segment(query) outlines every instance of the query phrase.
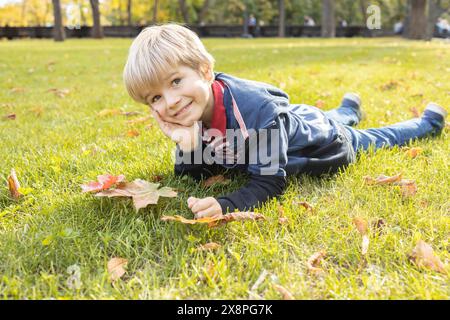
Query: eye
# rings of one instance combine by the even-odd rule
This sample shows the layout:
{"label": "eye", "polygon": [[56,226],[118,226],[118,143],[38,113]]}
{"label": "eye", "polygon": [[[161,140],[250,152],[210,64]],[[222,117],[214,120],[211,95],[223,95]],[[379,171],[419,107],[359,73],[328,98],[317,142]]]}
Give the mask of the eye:
{"label": "eye", "polygon": [[159,95],[155,95],[151,100],[151,103],[156,103],[160,98],[160,96]]}
{"label": "eye", "polygon": [[178,85],[181,81],[181,78],[175,78],[172,82],[172,84]]}

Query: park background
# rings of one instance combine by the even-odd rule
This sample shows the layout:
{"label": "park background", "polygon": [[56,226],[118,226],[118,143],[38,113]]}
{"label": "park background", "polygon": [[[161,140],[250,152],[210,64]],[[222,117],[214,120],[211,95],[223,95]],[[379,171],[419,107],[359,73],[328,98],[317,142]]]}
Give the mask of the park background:
{"label": "park background", "polygon": [[[450,295],[449,278],[450,244],[449,125],[439,137],[416,141],[406,146],[362,154],[357,162],[338,174],[317,179],[306,176],[290,177],[286,194],[256,210],[266,217],[266,221],[235,222],[216,228],[161,221],[161,215],[192,217],[186,198],[226,194],[245,183],[243,176],[209,186],[173,175],[173,143],[164,137],[146,107],[131,100],[122,83],[122,71],[132,39],[143,26],[172,21],[185,23],[194,30],[211,30],[226,37],[202,37],[206,47],[216,59],[216,70],[277,85],[289,94],[293,103],[306,103],[327,110],[337,106],[347,90],[360,93],[366,115],[359,128],[383,126],[419,115],[430,100],[448,108],[450,101],[450,67],[448,34],[443,21],[448,19],[449,1],[386,1],[218,1],[27,1],[0,1],[0,180],[4,186],[0,190],[0,296],[4,299],[414,299],[448,299]],[[130,200],[97,198],[82,192],[80,186],[104,173],[125,174],[128,181],[140,178],[178,189],[178,197],[164,199],[136,212]],[[399,173],[416,183],[416,191],[405,193],[398,185],[367,186],[365,176],[376,177],[381,174],[393,176]],[[22,196],[16,198],[8,189],[8,178],[15,168]],[[379,7],[381,29],[371,29],[373,11],[366,11],[372,5]],[[270,38],[253,32],[251,14],[262,29],[271,25]],[[293,26],[302,27],[297,35],[291,36]],[[394,26],[401,21],[402,32],[394,32]],[[427,251],[426,257],[417,258],[418,252]]]}

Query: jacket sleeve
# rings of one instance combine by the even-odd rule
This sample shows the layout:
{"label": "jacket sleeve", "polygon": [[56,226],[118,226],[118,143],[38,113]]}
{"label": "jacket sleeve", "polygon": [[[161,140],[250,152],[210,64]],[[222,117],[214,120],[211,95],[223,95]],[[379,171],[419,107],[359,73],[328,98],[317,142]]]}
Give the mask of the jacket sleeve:
{"label": "jacket sleeve", "polygon": [[248,170],[250,174],[250,180],[246,185],[236,191],[221,197],[216,198],[222,207],[222,213],[233,212],[236,208],[240,211],[249,211],[260,206],[272,198],[280,196],[285,190],[286,186],[286,173],[284,169],[287,163],[287,154],[288,138],[285,125],[286,119],[282,116],[278,116],[270,127],[260,130],[254,135],[249,138],[249,162]]}

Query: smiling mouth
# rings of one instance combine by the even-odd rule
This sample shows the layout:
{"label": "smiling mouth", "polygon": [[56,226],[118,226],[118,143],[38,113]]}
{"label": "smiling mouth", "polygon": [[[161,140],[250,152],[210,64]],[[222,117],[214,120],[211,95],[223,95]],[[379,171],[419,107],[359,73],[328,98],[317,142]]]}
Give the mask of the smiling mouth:
{"label": "smiling mouth", "polygon": [[192,104],[192,100],[189,104],[184,107],[173,116],[176,117],[177,117],[182,114],[186,112]]}

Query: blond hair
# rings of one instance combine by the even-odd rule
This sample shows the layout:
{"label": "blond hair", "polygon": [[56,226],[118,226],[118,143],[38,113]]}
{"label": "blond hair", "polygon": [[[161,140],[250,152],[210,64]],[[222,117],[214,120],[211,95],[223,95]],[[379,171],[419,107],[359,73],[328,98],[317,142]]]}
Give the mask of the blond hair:
{"label": "blond hair", "polygon": [[148,27],[141,31],[132,44],[129,50],[128,58],[123,73],[123,77],[125,85],[130,96],[135,100],[142,103],[147,104],[145,100],[147,94],[151,87],[163,81],[164,76],[170,67],[175,68],[180,65],[185,65],[195,70],[204,77],[208,71],[208,79],[214,79],[213,69],[214,63],[214,58],[206,50],[198,36],[192,31],[178,24],[165,24]]}

